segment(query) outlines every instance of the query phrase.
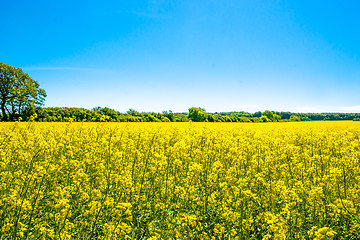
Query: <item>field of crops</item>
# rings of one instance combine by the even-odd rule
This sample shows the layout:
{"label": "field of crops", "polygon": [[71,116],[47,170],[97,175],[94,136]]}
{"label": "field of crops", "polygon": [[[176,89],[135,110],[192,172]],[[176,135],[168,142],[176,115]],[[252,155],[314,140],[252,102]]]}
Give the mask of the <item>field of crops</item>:
{"label": "field of crops", "polygon": [[360,205],[360,122],[338,122],[266,123],[262,124],[216,123],[33,123],[0,123],[0,239],[160,239],[360,239]]}

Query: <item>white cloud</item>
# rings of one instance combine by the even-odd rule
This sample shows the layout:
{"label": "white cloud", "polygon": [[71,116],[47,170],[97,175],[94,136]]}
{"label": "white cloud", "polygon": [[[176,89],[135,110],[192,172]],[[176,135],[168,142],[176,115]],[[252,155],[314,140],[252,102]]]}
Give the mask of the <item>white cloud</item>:
{"label": "white cloud", "polygon": [[340,107],[340,110],[343,111],[348,111],[359,112],[360,110],[360,105],[356,105],[358,106],[352,106]]}
{"label": "white cloud", "polygon": [[302,107],[297,107],[293,110],[295,110],[295,112],[310,113],[317,113],[334,112],[340,112],[342,111],[338,108],[340,107],[332,106],[300,106]]}
{"label": "white cloud", "polygon": [[312,113],[318,113],[333,112],[337,113],[344,112],[360,112],[360,107],[359,105],[357,106],[348,106],[344,107],[332,106],[303,106],[295,108],[295,112]]}
{"label": "white cloud", "polygon": [[323,107],[307,106],[303,106],[301,107],[297,107],[294,109],[298,112],[302,112],[307,113],[305,112],[319,113],[324,112],[324,108]]}
{"label": "white cloud", "polygon": [[246,111],[253,112],[258,111],[263,107],[260,105],[231,105],[233,106],[229,106],[231,112],[232,111]]}
{"label": "white cloud", "polygon": [[259,105],[234,105],[229,107],[233,108],[258,108],[262,106]]}

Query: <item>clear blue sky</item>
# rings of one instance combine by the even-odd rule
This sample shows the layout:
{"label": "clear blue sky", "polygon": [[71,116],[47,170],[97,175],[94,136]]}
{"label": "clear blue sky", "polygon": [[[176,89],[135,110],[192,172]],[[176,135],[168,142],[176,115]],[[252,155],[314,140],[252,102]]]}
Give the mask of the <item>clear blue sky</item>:
{"label": "clear blue sky", "polygon": [[171,110],[175,112],[182,112],[193,106],[205,108],[208,112],[223,111],[247,111],[251,112],[269,110],[300,112],[360,112],[360,1],[314,1],[300,0],[286,1],[234,0],[218,1],[212,0],[136,1],[132,0],[72,1],[18,1],[2,0],[0,19],[2,24],[0,42],[0,61],[23,69],[45,89],[48,95],[45,106],[69,106],[91,108],[96,106],[109,107],[123,112],[131,108],[141,111],[156,111]]}

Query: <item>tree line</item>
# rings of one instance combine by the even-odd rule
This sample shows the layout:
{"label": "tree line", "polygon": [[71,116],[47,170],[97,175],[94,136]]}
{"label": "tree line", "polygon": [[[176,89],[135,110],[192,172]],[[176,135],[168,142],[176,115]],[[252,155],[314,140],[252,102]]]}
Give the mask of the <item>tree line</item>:
{"label": "tree line", "polygon": [[63,107],[43,107],[47,95],[45,90],[41,88],[39,84],[20,68],[17,68],[4,63],[0,62],[0,117],[2,121],[16,121],[20,120],[50,122],[67,122],[72,121],[79,122],[83,121],[90,122],[104,121],[115,122],[185,122],[189,121],[200,122],[268,122],[291,121],[316,121],[339,120],[349,120],[360,121],[360,113],[298,113],[269,111],[250,113],[242,111],[240,112],[224,112],[208,113],[204,108],[198,107],[190,107],[186,113],[174,113],[171,111],[163,111],[162,113],[150,112],[139,112],[133,109],[129,109],[126,113],[122,113],[113,109],[105,107],[96,107],[90,110],[85,108]]}
{"label": "tree line", "polygon": [[156,112],[139,112],[133,109],[129,109],[127,112],[123,113],[107,107],[96,107],[90,110],[90,109],[70,107],[40,107],[34,110],[35,114],[31,114],[27,111],[18,116],[25,120],[30,120],[44,122],[99,122],[103,121],[108,122],[187,122],[191,121],[196,122],[270,122],[293,121],[318,121],[341,120],[349,120],[360,121],[360,113],[296,113],[286,112],[268,111],[251,113],[245,112],[230,112],[210,113],[206,112],[204,108],[199,108],[195,107],[189,108],[188,112],[178,113],[174,113],[171,111],[164,111],[160,113]]}

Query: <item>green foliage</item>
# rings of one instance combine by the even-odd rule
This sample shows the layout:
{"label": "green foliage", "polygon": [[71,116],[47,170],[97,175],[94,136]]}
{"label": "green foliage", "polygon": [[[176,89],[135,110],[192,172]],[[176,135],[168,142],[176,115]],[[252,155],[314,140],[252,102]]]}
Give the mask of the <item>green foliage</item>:
{"label": "green foliage", "polygon": [[210,122],[214,122],[215,121],[213,116],[211,114],[207,114],[207,121]]}
{"label": "green foliage", "polygon": [[140,116],[140,113],[137,111],[133,109],[129,109],[127,112],[127,114],[131,115],[132,116]]}
{"label": "green foliage", "polygon": [[[85,121],[87,122],[92,121],[94,122],[104,120],[102,121],[117,122],[186,122],[190,120],[188,117],[188,113],[174,113],[170,111],[163,111],[162,113],[148,112],[143,112],[141,113],[131,108],[127,113],[122,113],[110,108],[106,108],[96,107],[91,110],[80,108],[39,108],[36,112],[38,116],[36,121],[76,121],[74,122]],[[200,108],[203,122],[263,122],[279,121],[282,120],[282,116],[287,116],[289,112],[271,112],[274,114],[264,111],[265,114],[260,117],[254,117],[255,114],[252,114],[244,112],[237,112],[205,113],[205,110]],[[360,119],[360,114],[332,114],[328,113],[323,115],[327,117],[320,120],[356,120]],[[311,121],[313,117],[315,117],[315,119],[322,114],[317,114],[295,113],[283,119],[286,121],[288,120],[293,121]],[[28,117],[23,119],[29,119]],[[342,119],[337,119],[338,117]]]}
{"label": "green foliage", "polygon": [[169,121],[173,122],[175,121],[175,117],[174,113],[170,110],[169,112],[165,111],[162,112],[162,115],[168,119]]}
{"label": "green foliage", "polygon": [[[270,121],[288,121],[292,115],[299,117],[301,121],[312,121],[347,120],[353,120],[360,117],[360,113],[302,113],[280,112],[272,111],[272,115],[273,117]],[[244,117],[252,122],[257,122],[261,121],[260,117],[262,116],[263,112],[258,112],[252,113],[242,112],[223,112],[210,114],[215,118],[215,122],[230,122],[234,121],[239,122],[244,122],[242,117]],[[271,118],[271,114],[270,111],[264,111],[265,115],[268,119]]]}
{"label": "green foliage", "polygon": [[290,121],[301,121],[300,117],[295,115],[291,115],[290,117]]}
{"label": "green foliage", "polygon": [[281,117],[279,115],[275,114],[273,115],[274,119],[275,122],[279,122],[281,119]]}
{"label": "green foliage", "polygon": [[267,117],[270,121],[271,120],[273,119],[273,114],[274,116],[273,112],[267,110],[263,112],[262,115],[263,116]]}
{"label": "green foliage", "polygon": [[271,122],[271,121],[266,115],[262,115],[260,118],[260,122]]}
{"label": "green foliage", "polygon": [[115,110],[114,109],[97,107],[90,110],[82,108],[54,107],[47,108],[41,108],[37,111],[38,115],[38,121],[47,122],[67,122],[71,121],[78,122],[97,122],[101,121],[112,122],[159,122],[182,121],[189,121],[185,114],[175,114],[171,112],[165,114],[152,112],[150,113],[140,113],[135,110],[131,109],[126,113],[122,113]]}
{"label": "green foliage", "polygon": [[262,122],[278,122],[282,119],[281,118],[279,115],[275,114],[271,111],[266,110],[266,111],[263,112],[261,117],[260,118]]}
{"label": "green foliage", "polygon": [[40,107],[44,103],[46,95],[45,90],[40,88],[39,84],[34,80],[26,73],[23,72],[22,69],[13,67],[7,64],[0,62],[0,104],[2,115],[2,121],[13,121],[22,116],[24,119],[29,117],[35,113],[36,109]]}
{"label": "green foliage", "polygon": [[205,110],[206,109],[193,107],[191,108],[189,108],[189,110],[188,115],[187,115],[189,119],[195,122],[204,122],[207,118]]}
{"label": "green foliage", "polygon": [[262,112],[260,111],[256,112],[253,114],[253,117],[258,117],[259,119],[262,115]]}

